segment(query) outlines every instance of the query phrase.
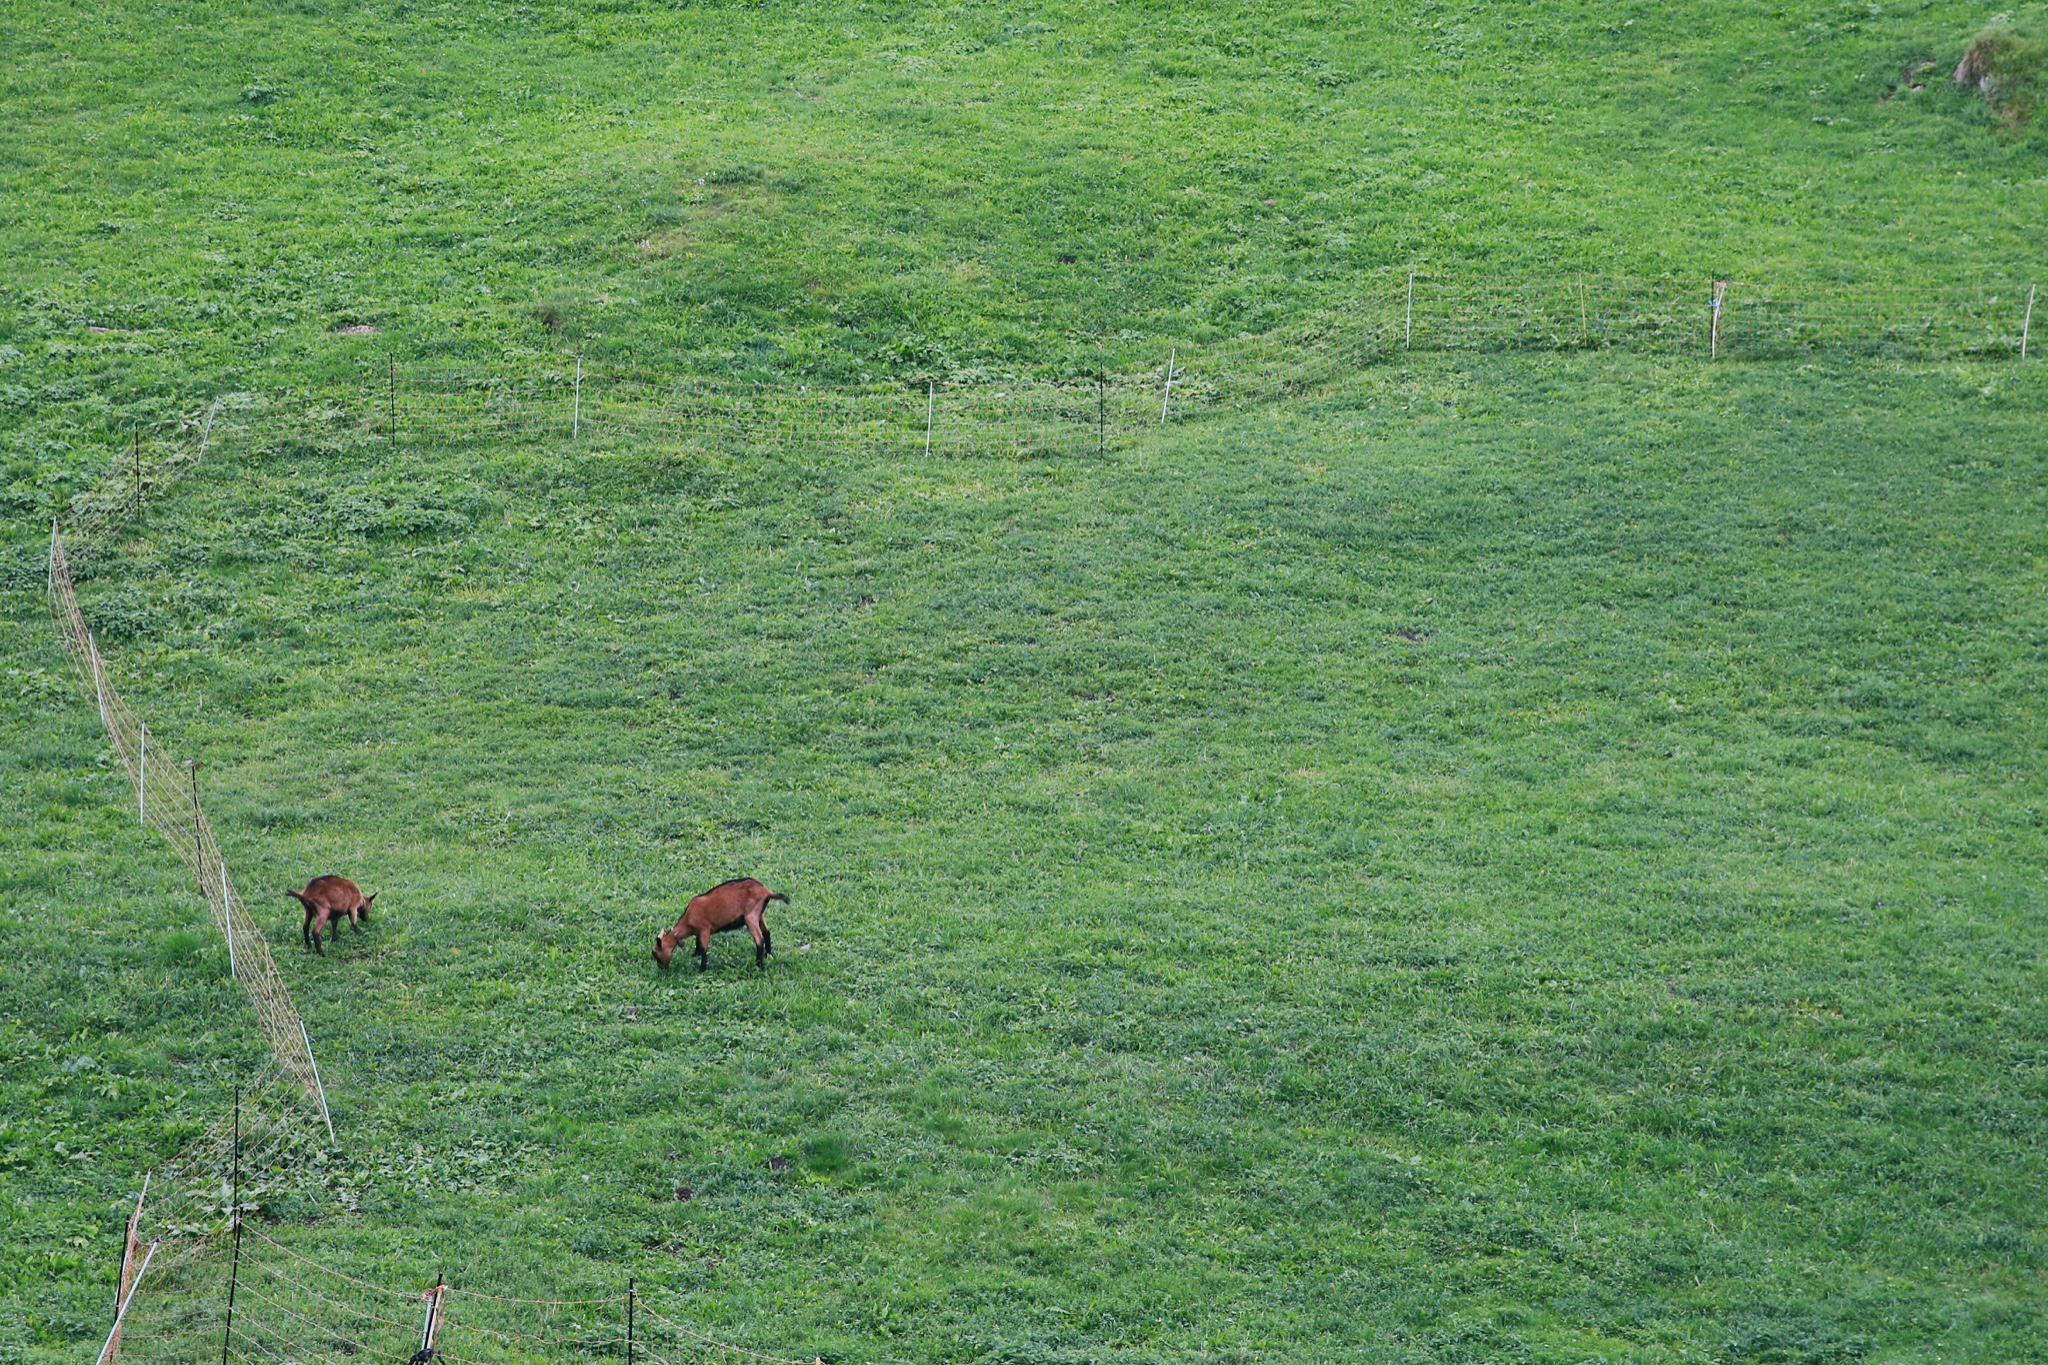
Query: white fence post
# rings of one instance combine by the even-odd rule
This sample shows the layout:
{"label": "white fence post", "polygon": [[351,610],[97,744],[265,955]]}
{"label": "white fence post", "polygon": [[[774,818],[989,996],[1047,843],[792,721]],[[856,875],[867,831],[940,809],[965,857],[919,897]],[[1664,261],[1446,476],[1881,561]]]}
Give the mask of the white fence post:
{"label": "white fence post", "polygon": [[310,1038],[302,1017],[299,1021],[308,1062],[314,1078],[323,1117],[331,1141],[335,1141],[335,1136],[327,1099],[310,1043]]}
{"label": "white fence post", "polygon": [[125,1315],[157,1249],[158,1241],[152,1241],[145,1255],[142,1265],[128,1291],[117,1312],[117,1318],[95,1364],[104,1365],[108,1355],[118,1337]]}

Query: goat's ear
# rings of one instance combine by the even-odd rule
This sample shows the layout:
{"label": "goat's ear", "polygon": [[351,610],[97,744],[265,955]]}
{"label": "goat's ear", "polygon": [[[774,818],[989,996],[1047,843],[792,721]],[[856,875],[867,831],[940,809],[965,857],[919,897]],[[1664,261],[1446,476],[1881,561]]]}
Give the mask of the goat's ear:
{"label": "goat's ear", "polygon": [[364,898],[364,905],[366,909],[373,903],[379,893],[372,893]]}

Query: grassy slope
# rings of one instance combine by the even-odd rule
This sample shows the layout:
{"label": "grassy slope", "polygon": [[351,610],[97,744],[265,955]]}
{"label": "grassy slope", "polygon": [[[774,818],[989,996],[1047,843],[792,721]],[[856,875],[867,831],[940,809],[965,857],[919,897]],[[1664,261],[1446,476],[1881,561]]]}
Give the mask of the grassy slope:
{"label": "grassy slope", "polygon": [[[92,596],[144,632],[114,652],[157,724],[211,758],[225,846],[250,888],[341,866],[387,889],[383,922],[320,960],[296,955],[289,904],[271,906],[276,944],[329,1061],[365,1210],[302,1234],[404,1283],[441,1266],[481,1284],[615,1283],[631,1270],[746,1340],[861,1359],[1058,1359],[1252,1349],[1305,1358],[2011,1359],[2040,1351],[2042,1143],[2040,425],[2048,393],[2011,368],[1714,370],[1604,358],[1445,362],[1371,374],[1322,402],[1163,435],[1097,463],[760,463],[654,450],[484,450],[393,469],[377,448],[232,456],[196,476]],[[146,931],[93,952],[148,969],[167,930],[198,920],[94,773],[81,707],[9,704],[7,980],[18,1189],[14,1303],[52,1359],[106,1292],[41,1270],[76,1228],[102,1270],[139,1147],[172,1145],[145,1107],[220,1080],[152,991],[210,992],[211,948],[88,1006],[68,928],[109,893]],[[657,975],[643,946],[685,888],[743,869],[794,892],[765,978],[728,939],[708,977]],[[474,529],[429,540],[282,534],[363,493],[464,507]],[[66,1166],[29,1116],[39,1094],[102,1145],[96,1162]],[[24,593],[7,623],[9,654],[56,666],[46,627]],[[448,1190],[477,1151],[514,1153],[495,1188]]]}
{"label": "grassy slope", "polygon": [[[0,378],[42,413],[14,412],[16,452],[91,432],[102,404],[144,415],[224,385],[281,383],[384,356],[481,355],[570,344],[535,321],[535,305],[550,302],[589,351],[657,365],[840,377],[944,362],[1026,367],[1054,363],[1074,338],[1251,330],[1356,292],[1362,271],[1428,262],[1444,269],[1953,280],[2006,269],[2032,279],[2048,181],[2040,134],[1999,134],[1978,102],[1936,81],[1923,93],[1881,103],[1909,59],[1953,60],[1985,15],[1968,5],[1615,5],[778,7],[125,4],[0,6],[0,240],[10,260],[0,340],[22,354]],[[354,321],[385,328],[369,340],[331,334]]]}
{"label": "grassy slope", "polygon": [[[750,1340],[866,1358],[1271,1346],[1297,1352],[1850,1358],[1865,1347],[1993,1360],[2041,1350],[2038,736],[2038,389],[1996,369],[1716,372],[1612,362],[1499,362],[1380,374],[1326,405],[1178,434],[1096,465],[764,466],[656,451],[452,453],[421,469],[358,450],[212,468],[162,512],[97,607],[145,632],[112,648],[148,714],[215,763],[229,852],[252,888],[343,865],[392,889],[373,937],[287,968],[334,1065],[368,1203],[319,1233],[406,1283],[432,1265],[503,1284],[614,1283],[631,1266]],[[572,345],[650,365],[836,377],[948,361],[1037,368],[1099,332],[1236,332],[1348,294],[1376,266],[1928,277],[2029,269],[2045,183],[2040,149],[1944,89],[1879,103],[1903,61],[1952,56],[1985,15],[1967,6],[1610,7],[777,9],[11,4],[0,8],[1,433],[10,542],[102,461],[109,432],[227,386],[300,382],[396,353],[474,358]],[[167,858],[128,823],[22,572],[8,587],[0,926],[5,935],[0,1353],[74,1360],[103,1327],[115,1225],[138,1168],[213,1111],[255,1043]],[[742,866],[797,893],[765,982],[728,946],[706,980],[656,979],[637,953],[668,892]],[[332,535],[335,512],[367,491],[461,508],[473,531],[430,541]],[[512,1152],[500,1192],[453,1191],[480,1155]],[[508,1191],[522,1195],[523,1262],[499,1246]]]}

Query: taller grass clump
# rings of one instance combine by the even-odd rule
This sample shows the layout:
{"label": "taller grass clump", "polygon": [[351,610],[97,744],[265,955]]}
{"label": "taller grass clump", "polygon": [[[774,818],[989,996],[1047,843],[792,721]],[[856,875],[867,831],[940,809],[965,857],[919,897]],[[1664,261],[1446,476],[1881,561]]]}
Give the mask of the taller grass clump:
{"label": "taller grass clump", "polygon": [[2016,130],[2029,124],[2037,108],[2043,67],[2048,65],[2048,43],[2003,18],[1984,28],[1969,42],[1952,78],[1957,85],[1977,88],[2001,125]]}

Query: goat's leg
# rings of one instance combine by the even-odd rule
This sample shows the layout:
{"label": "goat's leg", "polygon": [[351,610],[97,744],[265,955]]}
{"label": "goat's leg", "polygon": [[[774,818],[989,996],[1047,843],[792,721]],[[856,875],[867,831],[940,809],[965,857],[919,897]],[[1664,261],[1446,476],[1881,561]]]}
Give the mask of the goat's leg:
{"label": "goat's leg", "polygon": [[326,928],[325,919],[315,919],[312,925],[311,943],[317,955],[324,955],[324,949],[321,942],[323,933]]}
{"label": "goat's leg", "polygon": [[699,973],[704,971],[708,964],[708,950],[712,931],[707,927],[699,930],[697,934],[697,944],[696,953]]}
{"label": "goat's leg", "polygon": [[757,969],[763,966],[768,950],[766,928],[759,912],[755,911],[746,915],[744,922],[754,942],[756,951],[755,957]]}

